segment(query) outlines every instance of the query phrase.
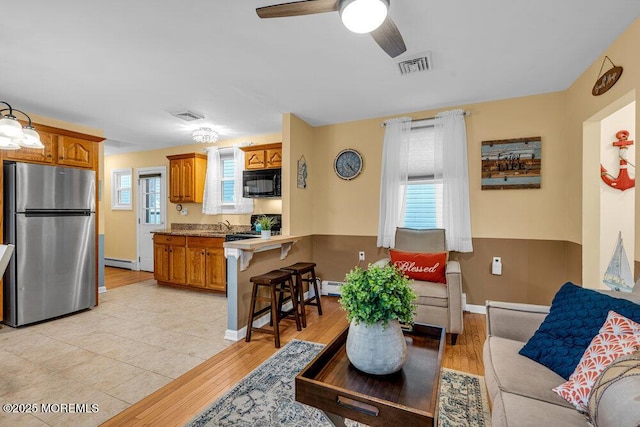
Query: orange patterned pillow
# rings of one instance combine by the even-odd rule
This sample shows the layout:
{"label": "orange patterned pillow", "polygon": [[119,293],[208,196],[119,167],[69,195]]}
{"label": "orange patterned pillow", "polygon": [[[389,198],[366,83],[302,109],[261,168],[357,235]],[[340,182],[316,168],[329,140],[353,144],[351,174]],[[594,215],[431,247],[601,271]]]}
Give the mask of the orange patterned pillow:
{"label": "orange patterned pillow", "polygon": [[624,317],[613,311],[609,311],[607,319],[599,331],[599,334],[594,337],[568,381],[552,390],[571,403],[581,412],[587,412],[588,398],[596,380],[603,370],[619,357],[630,354],[640,349],[640,324]]}
{"label": "orange patterned pillow", "polygon": [[446,283],[446,264],[447,252],[433,253],[425,253],[405,252],[394,250],[389,251],[392,264],[404,272],[410,279],[441,283]]}

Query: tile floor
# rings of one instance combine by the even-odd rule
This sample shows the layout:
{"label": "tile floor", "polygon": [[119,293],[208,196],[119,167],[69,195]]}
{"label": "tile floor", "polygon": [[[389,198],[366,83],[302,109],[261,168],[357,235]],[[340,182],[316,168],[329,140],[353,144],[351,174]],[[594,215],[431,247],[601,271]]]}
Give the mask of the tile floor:
{"label": "tile floor", "polygon": [[[113,289],[100,295],[100,305],[95,309],[40,324],[17,329],[4,326],[0,331],[0,402],[3,406],[0,416],[0,425],[29,426],[96,426],[105,421],[233,343],[222,339],[226,328],[226,297],[219,295],[158,286],[154,280]],[[96,404],[98,410],[92,413],[70,412],[75,406],[64,407],[65,404]],[[13,409],[30,410],[37,409],[37,413],[5,413],[5,404],[13,404]]]}

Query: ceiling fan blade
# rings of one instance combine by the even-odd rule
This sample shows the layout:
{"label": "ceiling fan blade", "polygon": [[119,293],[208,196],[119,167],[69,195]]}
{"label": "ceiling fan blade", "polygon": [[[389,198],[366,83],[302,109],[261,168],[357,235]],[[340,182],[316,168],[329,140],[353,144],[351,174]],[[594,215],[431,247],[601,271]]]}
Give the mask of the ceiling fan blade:
{"label": "ceiling fan blade", "polygon": [[304,1],[300,1],[281,4],[257,8],[256,11],[260,18],[267,18],[286,17],[313,14],[337,11],[339,10],[339,0],[306,0]]}
{"label": "ceiling fan blade", "polygon": [[373,38],[386,53],[393,58],[405,52],[406,48],[403,38],[394,22],[387,16],[384,22],[375,30],[370,33]]}

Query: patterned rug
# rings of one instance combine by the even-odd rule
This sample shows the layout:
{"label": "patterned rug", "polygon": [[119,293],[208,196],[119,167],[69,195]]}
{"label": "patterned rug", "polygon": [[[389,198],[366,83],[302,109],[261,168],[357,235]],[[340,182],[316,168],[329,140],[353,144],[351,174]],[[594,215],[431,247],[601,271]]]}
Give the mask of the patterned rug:
{"label": "patterned rug", "polygon": [[[247,427],[251,426],[320,427],[334,426],[321,411],[295,401],[294,378],[321,350],[325,345],[299,340],[293,340],[259,366],[203,412],[186,425],[190,427],[216,427],[220,426]],[[439,407],[439,427],[487,427],[491,425],[484,378],[443,368]],[[349,422],[350,427],[361,425],[354,422]]]}

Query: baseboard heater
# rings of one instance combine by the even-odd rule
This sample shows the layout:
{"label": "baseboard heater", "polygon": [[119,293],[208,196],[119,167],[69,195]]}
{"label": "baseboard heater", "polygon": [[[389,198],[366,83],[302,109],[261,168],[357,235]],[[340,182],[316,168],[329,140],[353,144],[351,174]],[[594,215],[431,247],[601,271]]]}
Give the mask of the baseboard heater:
{"label": "baseboard heater", "polygon": [[334,296],[340,296],[341,294],[340,286],[344,284],[344,282],[328,281],[326,280],[321,282],[321,295]]}
{"label": "baseboard heater", "polygon": [[138,268],[137,263],[135,260],[131,260],[112,258],[104,258],[104,262],[105,266],[114,267],[132,270],[136,272]]}

